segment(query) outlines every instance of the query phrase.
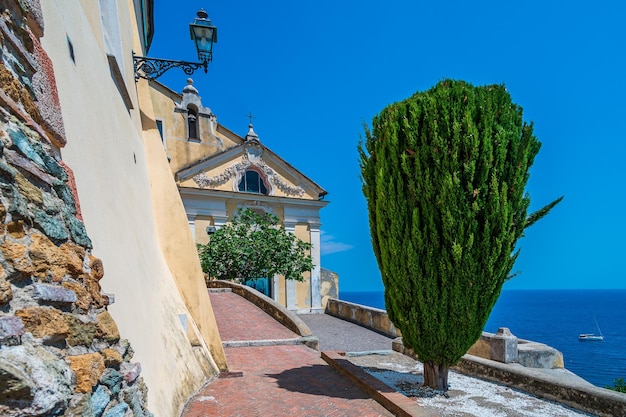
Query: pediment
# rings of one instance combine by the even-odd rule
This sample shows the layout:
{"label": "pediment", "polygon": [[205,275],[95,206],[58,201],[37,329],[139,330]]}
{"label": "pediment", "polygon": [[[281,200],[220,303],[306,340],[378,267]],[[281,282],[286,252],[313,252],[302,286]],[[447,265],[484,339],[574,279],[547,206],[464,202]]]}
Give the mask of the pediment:
{"label": "pediment", "polygon": [[236,192],[239,192],[239,184],[246,171],[253,170],[259,173],[268,189],[268,195],[273,196],[306,199],[319,199],[325,195],[326,191],[262,144],[257,140],[247,140],[246,142],[222,152],[181,170],[176,175],[176,179],[180,186],[185,187]]}

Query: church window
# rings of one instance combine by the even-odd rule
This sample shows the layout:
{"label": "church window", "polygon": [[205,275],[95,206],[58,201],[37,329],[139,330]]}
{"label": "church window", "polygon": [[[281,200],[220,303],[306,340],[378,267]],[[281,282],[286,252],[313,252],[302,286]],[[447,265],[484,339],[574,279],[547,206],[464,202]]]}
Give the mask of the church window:
{"label": "church window", "polygon": [[239,191],[253,193],[257,193],[266,195],[268,194],[268,190],[261,175],[257,171],[253,170],[247,170],[241,180],[239,184]]}
{"label": "church window", "polygon": [[196,111],[192,107],[188,107],[187,119],[188,129],[188,139],[199,139],[198,130],[198,116]]}

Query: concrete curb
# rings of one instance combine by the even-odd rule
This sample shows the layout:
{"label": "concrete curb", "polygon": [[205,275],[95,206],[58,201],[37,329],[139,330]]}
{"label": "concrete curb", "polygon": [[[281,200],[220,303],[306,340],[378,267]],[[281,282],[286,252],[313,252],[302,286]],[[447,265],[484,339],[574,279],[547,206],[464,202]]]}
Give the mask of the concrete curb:
{"label": "concrete curb", "polygon": [[299,345],[303,344],[310,347],[310,343],[313,342],[317,345],[317,339],[313,337],[298,337],[300,338],[282,339],[251,340],[247,341],[222,341],[222,346],[226,348],[227,347],[253,347],[268,346],[291,345]]}
{"label": "concrete curb", "polygon": [[345,352],[327,351],[322,351],[320,357],[336,370],[343,375],[373,398],[376,401],[397,417],[435,417],[435,415],[418,405],[416,401],[409,398],[401,394],[381,381],[365,372],[358,366],[352,363],[344,357]]}

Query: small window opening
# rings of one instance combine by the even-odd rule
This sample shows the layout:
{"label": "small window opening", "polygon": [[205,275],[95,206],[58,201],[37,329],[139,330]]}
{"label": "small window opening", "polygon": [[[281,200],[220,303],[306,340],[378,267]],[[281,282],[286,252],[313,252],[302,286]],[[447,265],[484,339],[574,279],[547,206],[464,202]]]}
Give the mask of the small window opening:
{"label": "small window opening", "polygon": [[248,170],[242,178],[239,184],[239,191],[253,193],[257,193],[267,195],[268,191],[266,186],[260,174],[253,170]]}
{"label": "small window opening", "polygon": [[191,139],[198,139],[198,125],[197,114],[195,110],[191,108],[188,108],[187,120],[188,126],[188,138]]}
{"label": "small window opening", "polygon": [[69,36],[66,36],[68,47],[70,57],[73,63],[75,63],[75,56],[73,44],[70,39]]}
{"label": "small window opening", "polygon": [[162,143],[164,143],[163,123],[163,121],[161,120],[156,120],[157,129],[158,129],[161,139]]}

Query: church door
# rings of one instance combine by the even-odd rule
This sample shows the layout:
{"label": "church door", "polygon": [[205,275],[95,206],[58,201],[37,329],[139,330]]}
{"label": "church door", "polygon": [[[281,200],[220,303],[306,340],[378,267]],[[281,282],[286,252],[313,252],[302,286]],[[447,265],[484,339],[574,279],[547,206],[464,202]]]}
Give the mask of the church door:
{"label": "church door", "polygon": [[272,298],[272,282],[270,278],[265,277],[263,278],[249,279],[244,281],[244,285],[251,287],[269,297]]}

